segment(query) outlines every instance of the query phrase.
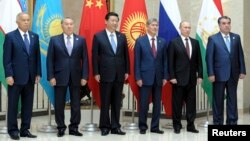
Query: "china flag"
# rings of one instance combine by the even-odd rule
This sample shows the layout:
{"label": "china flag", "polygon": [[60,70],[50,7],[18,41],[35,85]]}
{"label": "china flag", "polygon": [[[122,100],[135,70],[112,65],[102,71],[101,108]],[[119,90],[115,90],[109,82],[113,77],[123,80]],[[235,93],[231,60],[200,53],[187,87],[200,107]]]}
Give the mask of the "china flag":
{"label": "china flag", "polygon": [[130,87],[138,102],[139,98],[139,91],[135,81],[134,72],[134,47],[135,41],[138,37],[146,34],[146,26],[147,14],[146,9],[145,0],[125,0],[125,4],[124,5],[120,31],[125,34],[128,42],[129,51],[130,63],[130,74],[128,80]]}
{"label": "china flag", "polygon": [[107,12],[106,0],[84,0],[83,7],[82,15],[79,33],[80,35],[85,37],[86,38],[88,54],[89,66],[89,76],[88,85],[90,89],[91,90],[95,100],[97,104],[100,108],[101,104],[99,90],[99,85],[95,80],[93,75],[92,62],[92,40],[95,33],[104,29],[105,28],[105,24],[104,19],[105,21],[105,16]]}

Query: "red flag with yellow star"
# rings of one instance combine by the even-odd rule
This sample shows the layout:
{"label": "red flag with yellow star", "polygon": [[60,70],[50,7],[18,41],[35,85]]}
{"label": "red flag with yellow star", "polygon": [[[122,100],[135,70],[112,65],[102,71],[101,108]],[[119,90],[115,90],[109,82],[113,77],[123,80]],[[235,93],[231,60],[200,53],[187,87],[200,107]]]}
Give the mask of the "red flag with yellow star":
{"label": "red flag with yellow star", "polygon": [[130,64],[130,75],[128,79],[131,89],[137,100],[138,102],[139,98],[139,91],[137,85],[135,81],[134,72],[134,47],[135,41],[138,37],[146,34],[146,26],[147,14],[146,9],[145,0],[125,0],[121,24],[120,28],[121,27],[120,31],[126,35],[128,43],[129,50]]}
{"label": "red flag with yellow star", "polygon": [[92,60],[92,43],[93,37],[95,33],[100,31],[104,29],[105,28],[105,24],[104,19],[105,21],[105,16],[107,12],[106,0],[84,0],[83,7],[82,15],[79,33],[80,35],[85,37],[86,38],[88,54],[89,68],[89,76],[88,85],[91,91],[98,106],[100,107],[101,105],[99,90],[99,85],[95,80],[93,75]]}

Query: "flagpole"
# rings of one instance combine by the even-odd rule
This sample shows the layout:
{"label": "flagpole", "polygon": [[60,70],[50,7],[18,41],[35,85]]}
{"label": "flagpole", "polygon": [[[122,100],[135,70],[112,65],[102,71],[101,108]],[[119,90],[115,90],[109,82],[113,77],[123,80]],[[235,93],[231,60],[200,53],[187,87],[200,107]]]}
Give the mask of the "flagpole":
{"label": "flagpole", "polygon": [[[8,130],[7,125],[7,120],[8,106],[8,96],[6,96],[6,110],[5,121],[5,125],[0,127],[0,134],[7,134],[8,133],[7,130]],[[2,97],[2,84],[0,81],[0,94]]]}
{"label": "flagpole", "polygon": [[41,125],[43,126],[38,129],[39,132],[50,133],[56,133],[57,131],[57,127],[56,126],[51,124],[51,104],[49,100],[49,97],[48,100],[48,116],[49,120],[48,118],[48,124],[46,125]]}
{"label": "flagpole", "polygon": [[98,125],[95,123],[93,123],[93,93],[91,92],[92,95],[91,100],[91,107],[90,111],[91,113],[90,118],[91,122],[84,125],[81,130],[84,131],[92,132],[99,131]]}
{"label": "flagpole", "polygon": [[[127,123],[124,127],[124,129],[129,130],[138,130],[139,128],[138,124],[134,122],[134,118],[135,106],[135,102],[134,95],[132,95],[132,118],[131,116],[132,120],[132,123]],[[128,95],[130,95],[130,85],[128,85]]]}

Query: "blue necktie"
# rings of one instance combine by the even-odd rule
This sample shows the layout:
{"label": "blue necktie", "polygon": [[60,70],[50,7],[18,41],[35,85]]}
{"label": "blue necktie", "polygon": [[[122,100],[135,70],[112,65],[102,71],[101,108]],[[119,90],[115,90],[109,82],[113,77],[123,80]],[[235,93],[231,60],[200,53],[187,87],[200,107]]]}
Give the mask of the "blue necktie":
{"label": "blue necktie", "polygon": [[116,52],[116,48],[117,50],[116,44],[114,38],[114,34],[112,33],[110,34],[111,40],[111,45],[114,52],[115,54]]}
{"label": "blue necktie", "polygon": [[231,48],[230,47],[230,43],[229,36],[228,36],[223,37],[225,38],[225,43],[230,54]]}
{"label": "blue necktie", "polygon": [[25,33],[23,34],[24,38],[24,41],[27,53],[29,54],[29,48],[30,44],[28,38],[27,39],[27,34]]}
{"label": "blue necktie", "polygon": [[72,47],[73,49],[70,39],[72,38],[69,36],[67,36],[67,40],[66,44],[67,50],[69,54],[70,56],[72,52]]}

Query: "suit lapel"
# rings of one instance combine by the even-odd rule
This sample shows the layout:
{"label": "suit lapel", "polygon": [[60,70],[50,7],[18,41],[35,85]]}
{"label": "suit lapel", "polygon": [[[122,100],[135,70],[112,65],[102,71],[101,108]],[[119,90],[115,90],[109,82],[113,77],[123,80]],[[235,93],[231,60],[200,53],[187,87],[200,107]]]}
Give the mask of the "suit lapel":
{"label": "suit lapel", "polygon": [[15,32],[16,37],[20,44],[20,45],[26,54],[28,55],[28,53],[25,46],[22,36],[17,28]]}
{"label": "suit lapel", "polygon": [[63,34],[62,33],[59,37],[59,43],[61,43],[61,45],[65,53],[69,56],[69,54],[66,47]]}
{"label": "suit lapel", "polygon": [[74,52],[76,52],[78,45],[79,38],[74,34],[73,33],[73,38],[74,42],[73,43],[73,47],[71,55],[72,56]]}
{"label": "suit lapel", "polygon": [[29,33],[30,40],[30,44],[29,48],[30,50],[29,51],[31,55],[33,50],[34,44],[34,36],[30,31]]}
{"label": "suit lapel", "polygon": [[230,45],[231,53],[232,55],[234,51],[235,37],[231,32],[230,34]]}
{"label": "suit lapel", "polygon": [[224,38],[223,38],[221,33],[219,32],[217,35],[218,40],[222,45],[223,48],[229,53],[229,52],[225,43]]}
{"label": "suit lapel", "polygon": [[193,55],[195,54],[196,48],[196,44],[194,44],[194,41],[191,37],[190,39],[192,51],[190,58],[191,61]]}
{"label": "suit lapel", "polygon": [[154,56],[152,50],[151,43],[149,42],[151,42],[148,37],[147,35],[144,35],[143,39],[145,44],[146,44],[145,47],[148,51],[149,50],[150,53],[153,58],[154,58]]}
{"label": "suit lapel", "polygon": [[104,43],[113,54],[114,54],[114,52],[112,48],[112,46],[109,40],[109,38],[105,29],[102,33],[103,38],[104,40],[103,41]]}
{"label": "suit lapel", "polygon": [[185,55],[188,59],[190,59],[187,54],[186,48],[183,42],[181,37],[179,37],[178,40],[179,46],[177,46],[181,48],[180,49]]}
{"label": "suit lapel", "polygon": [[117,44],[116,54],[119,52],[121,47],[120,48],[121,44],[121,37],[120,33],[116,32]]}

